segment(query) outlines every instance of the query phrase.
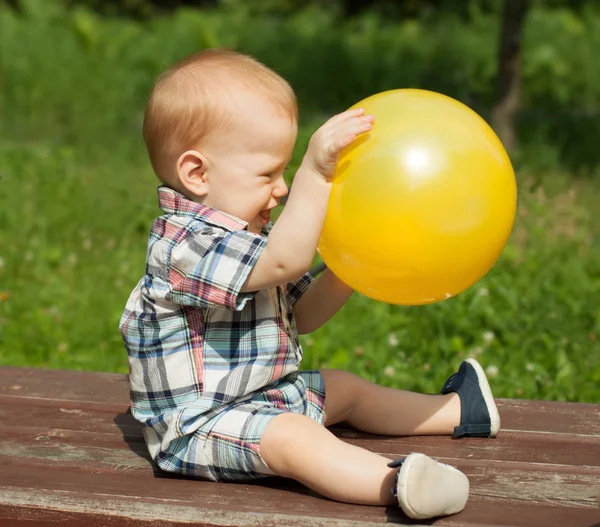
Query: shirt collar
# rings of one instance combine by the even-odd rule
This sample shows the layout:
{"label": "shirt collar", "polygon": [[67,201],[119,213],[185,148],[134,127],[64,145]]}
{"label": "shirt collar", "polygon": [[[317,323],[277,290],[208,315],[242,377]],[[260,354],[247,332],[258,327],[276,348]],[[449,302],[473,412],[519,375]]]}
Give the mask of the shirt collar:
{"label": "shirt collar", "polygon": [[162,185],[158,187],[159,207],[167,214],[192,216],[208,224],[215,226],[220,227],[232,232],[238,230],[247,229],[248,223],[236,217],[190,200],[176,191]]}

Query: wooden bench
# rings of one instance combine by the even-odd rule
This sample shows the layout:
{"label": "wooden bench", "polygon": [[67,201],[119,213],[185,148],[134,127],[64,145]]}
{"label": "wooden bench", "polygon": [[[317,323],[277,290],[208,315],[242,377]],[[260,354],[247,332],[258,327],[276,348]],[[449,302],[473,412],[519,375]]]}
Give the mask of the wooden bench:
{"label": "wooden bench", "polygon": [[[128,387],[125,375],[12,368],[0,368],[0,525],[88,526],[187,525],[226,526],[373,526],[387,523],[412,524],[397,508],[356,506],[329,501],[288,480],[273,478],[257,484],[220,484],[181,478],[157,471],[148,457],[139,427],[128,411]],[[600,405],[514,400],[499,400],[503,429],[496,440],[467,439],[455,440],[449,437],[386,438],[364,434],[342,426],[334,431],[345,440],[394,459],[417,450],[459,467],[471,480],[471,497],[464,512],[432,523],[440,526],[475,525],[583,527],[600,526],[598,499],[600,492]]]}

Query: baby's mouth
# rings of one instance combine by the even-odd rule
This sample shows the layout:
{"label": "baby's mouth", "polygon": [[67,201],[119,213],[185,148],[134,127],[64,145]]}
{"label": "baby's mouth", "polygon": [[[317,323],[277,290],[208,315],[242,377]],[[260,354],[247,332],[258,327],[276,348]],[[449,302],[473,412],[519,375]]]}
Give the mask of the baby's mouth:
{"label": "baby's mouth", "polygon": [[265,225],[270,221],[271,210],[264,210],[259,213],[259,217],[261,218],[261,222],[264,226]]}

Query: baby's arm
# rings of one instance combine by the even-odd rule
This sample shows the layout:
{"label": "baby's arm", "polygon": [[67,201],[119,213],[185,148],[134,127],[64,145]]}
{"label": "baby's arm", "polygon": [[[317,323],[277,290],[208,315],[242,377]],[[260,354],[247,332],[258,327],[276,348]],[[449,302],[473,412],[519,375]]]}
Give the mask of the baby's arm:
{"label": "baby's arm", "polygon": [[307,334],[317,329],[335,315],[353,293],[353,289],[341,281],[330,269],[326,269],[309,287],[306,291],[294,305],[293,310],[297,328],[299,334]]}
{"label": "baby's arm", "polygon": [[267,244],[242,288],[242,292],[255,291],[289,283],[307,272],[313,260],[326,214],[331,188],[331,181],[340,152],[354,141],[357,136],[370,130],[373,122],[372,116],[365,116],[363,109],[353,109],[335,116],[325,123],[311,138],[307,152],[292,184],[290,196],[282,213],[270,232]]}

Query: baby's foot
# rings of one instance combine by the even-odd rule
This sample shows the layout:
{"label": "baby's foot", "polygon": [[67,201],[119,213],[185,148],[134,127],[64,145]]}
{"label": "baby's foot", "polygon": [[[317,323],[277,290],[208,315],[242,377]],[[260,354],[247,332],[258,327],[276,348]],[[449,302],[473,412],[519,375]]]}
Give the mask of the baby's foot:
{"label": "baby's foot", "polygon": [[423,454],[413,453],[406,458],[391,462],[388,466],[399,469],[396,488],[399,505],[408,517],[416,519],[422,519],[458,513],[464,508],[468,498],[469,490],[469,482],[466,476],[454,467],[440,463]]}
{"label": "baby's foot", "polygon": [[475,359],[468,359],[462,362],[458,372],[449,377],[441,391],[442,395],[455,392],[459,395],[461,403],[461,414],[460,425],[454,428],[454,437],[495,437],[500,429],[500,417],[490,387],[483,369]]}

